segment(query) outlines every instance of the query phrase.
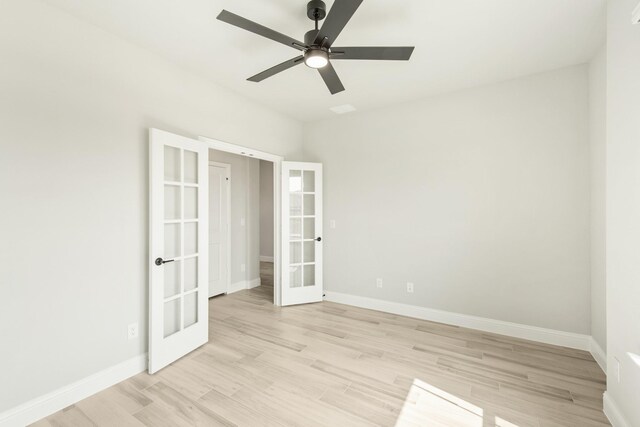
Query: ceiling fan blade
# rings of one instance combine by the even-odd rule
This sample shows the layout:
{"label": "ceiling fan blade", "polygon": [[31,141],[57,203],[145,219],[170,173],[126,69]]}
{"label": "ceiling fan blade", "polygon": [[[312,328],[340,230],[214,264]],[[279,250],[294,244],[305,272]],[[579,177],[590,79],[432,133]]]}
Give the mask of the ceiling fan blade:
{"label": "ceiling fan blade", "polygon": [[217,19],[267,38],[294,48],[300,50],[304,50],[305,46],[304,43],[254,22],[225,10],[221,10],[223,11],[218,15]]}
{"label": "ceiling fan blade", "polygon": [[324,81],[332,95],[345,90],[335,70],[330,62],[324,67],[318,69],[319,72]]}
{"label": "ceiling fan blade", "polygon": [[415,47],[333,47],[331,50],[331,59],[340,60],[409,60]]}
{"label": "ceiling fan blade", "polygon": [[303,57],[302,55],[295,58],[286,61],[282,63],[268,69],[247,79],[249,81],[256,82],[260,82],[276,74],[303,63]]}
{"label": "ceiling fan blade", "polygon": [[361,4],[363,0],[335,0],[335,1],[326,18],[315,40],[315,44],[321,44],[326,37],[324,44],[325,47],[330,47],[333,43]]}

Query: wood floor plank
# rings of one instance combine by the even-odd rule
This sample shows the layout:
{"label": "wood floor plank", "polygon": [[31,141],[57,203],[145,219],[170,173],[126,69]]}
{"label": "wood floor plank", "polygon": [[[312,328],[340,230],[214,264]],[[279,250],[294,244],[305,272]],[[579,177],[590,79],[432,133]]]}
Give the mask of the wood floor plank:
{"label": "wood floor plank", "polygon": [[33,425],[42,427],[109,426],[305,426],[430,426],[565,427],[572,426],[601,427],[610,425],[602,411],[602,395],[607,385],[604,374],[588,352],[560,347],[427,321],[327,302],[282,308],[273,306],[272,265],[261,262],[262,286],[230,295],[212,298],[209,302],[209,343],[153,375],[140,374],[50,416]]}

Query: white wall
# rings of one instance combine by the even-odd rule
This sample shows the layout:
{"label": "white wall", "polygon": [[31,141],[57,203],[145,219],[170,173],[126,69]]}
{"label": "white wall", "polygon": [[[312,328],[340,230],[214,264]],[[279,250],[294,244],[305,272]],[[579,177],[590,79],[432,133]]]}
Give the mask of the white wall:
{"label": "white wall", "polygon": [[590,258],[591,274],[591,334],[602,350],[606,352],[606,187],[606,45],[602,45],[589,65],[589,131],[591,154],[591,250]]}
{"label": "white wall", "polygon": [[615,372],[616,359],[620,361],[620,383],[611,373],[607,382],[607,394],[626,418],[629,426],[640,426],[640,362],[634,362],[631,355],[640,358],[640,56],[640,25],[630,25],[631,13],[639,0],[609,0],[608,5],[607,56],[607,217],[607,262],[606,266],[607,284],[607,352],[609,373]]}
{"label": "white wall", "polygon": [[[588,67],[578,66],[471,90],[467,90],[390,108],[339,117],[305,126],[305,158],[325,164],[325,221],[335,219],[337,227],[334,231],[325,224],[325,285],[327,290],[578,333],[590,333],[590,202],[588,116]],[[406,293],[406,282],[415,282],[415,294]],[[378,276],[384,280],[383,289],[375,287]]]}
{"label": "white wall", "polygon": [[[209,160],[231,165],[231,184],[230,188],[231,194],[230,219],[231,259],[231,285],[239,284],[259,278],[259,243],[260,239],[259,190],[259,160],[216,150],[209,149]],[[245,265],[245,271],[240,267]]]}
{"label": "white wall", "polygon": [[273,163],[261,160],[260,163],[260,255],[266,257],[274,257],[274,199],[273,176]]}
{"label": "white wall", "polygon": [[[148,127],[156,127],[189,136],[203,135],[294,158],[300,152],[301,126],[294,121],[248,101],[155,56],[36,0],[5,0],[0,3],[0,189],[0,285],[2,293],[0,300],[0,412],[147,351],[147,309]],[[127,341],[127,324],[140,322],[140,338]]]}

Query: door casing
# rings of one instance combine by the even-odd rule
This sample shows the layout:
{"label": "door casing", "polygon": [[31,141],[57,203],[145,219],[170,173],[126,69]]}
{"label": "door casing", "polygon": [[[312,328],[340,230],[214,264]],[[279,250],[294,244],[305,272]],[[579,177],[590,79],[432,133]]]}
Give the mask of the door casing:
{"label": "door casing", "polygon": [[[225,264],[226,272],[226,282],[224,285],[225,293],[228,292],[231,281],[231,237],[230,232],[231,210],[231,186],[227,180],[227,194],[226,200],[227,222],[227,226],[224,232],[226,235],[226,266]],[[213,161],[209,161],[209,174],[212,166],[226,169],[227,173],[227,179],[231,179],[231,171],[232,169],[230,164],[217,162]],[[218,294],[213,295],[209,289],[209,298]],[[207,261],[211,263],[211,252]],[[211,216],[211,212],[209,212],[209,217]]]}

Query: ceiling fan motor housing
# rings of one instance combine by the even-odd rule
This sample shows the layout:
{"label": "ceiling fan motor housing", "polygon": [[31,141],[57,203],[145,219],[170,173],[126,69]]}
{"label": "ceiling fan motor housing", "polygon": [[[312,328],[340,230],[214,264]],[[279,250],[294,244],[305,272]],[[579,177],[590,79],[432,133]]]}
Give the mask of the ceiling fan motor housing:
{"label": "ceiling fan motor housing", "polygon": [[314,21],[319,20],[317,21],[324,19],[326,16],[326,4],[321,0],[310,0],[307,5],[307,15],[310,19]]}
{"label": "ceiling fan motor housing", "polygon": [[306,46],[311,46],[315,45],[315,40],[319,32],[319,30],[311,30],[306,33],[305,34],[304,38],[304,42]]}

